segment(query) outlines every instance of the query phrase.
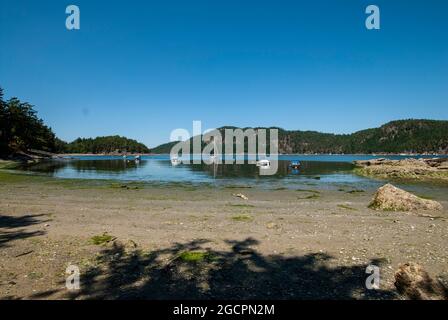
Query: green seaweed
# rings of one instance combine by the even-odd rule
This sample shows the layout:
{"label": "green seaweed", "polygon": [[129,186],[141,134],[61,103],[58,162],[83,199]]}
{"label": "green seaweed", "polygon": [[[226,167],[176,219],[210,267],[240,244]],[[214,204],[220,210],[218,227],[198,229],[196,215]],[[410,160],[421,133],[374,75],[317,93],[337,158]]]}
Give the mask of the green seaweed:
{"label": "green seaweed", "polygon": [[107,233],[103,233],[102,235],[97,235],[93,236],[90,240],[90,244],[91,243],[95,245],[104,245],[112,241],[117,238],[112,236]]}
{"label": "green seaweed", "polygon": [[212,261],[216,258],[213,254],[209,252],[195,251],[185,251],[181,253],[180,253],[178,257],[176,258],[184,262],[191,263],[197,263],[205,261]]}
{"label": "green seaweed", "polygon": [[348,210],[357,211],[357,209],[349,206],[348,205],[340,204],[336,206],[339,206],[337,207]]}
{"label": "green seaweed", "polygon": [[320,198],[320,195],[318,194],[311,194],[313,195],[309,195],[305,197],[298,197],[299,200],[309,200],[316,199]]}
{"label": "green seaweed", "polygon": [[248,222],[253,220],[253,217],[249,215],[245,214],[240,214],[242,215],[236,215],[231,217],[232,220],[242,222]]}

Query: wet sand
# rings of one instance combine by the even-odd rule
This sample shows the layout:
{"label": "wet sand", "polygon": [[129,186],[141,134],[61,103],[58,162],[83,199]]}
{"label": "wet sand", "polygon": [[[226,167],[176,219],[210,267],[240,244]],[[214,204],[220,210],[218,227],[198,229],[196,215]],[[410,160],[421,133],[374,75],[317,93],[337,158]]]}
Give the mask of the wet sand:
{"label": "wet sand", "polygon": [[[394,272],[400,264],[411,261],[421,264],[434,278],[448,279],[448,198],[435,198],[446,208],[441,212],[379,212],[366,208],[374,194],[370,191],[349,193],[350,189],[338,190],[282,190],[264,190],[253,188],[232,188],[204,186],[145,186],[134,184],[125,185],[108,181],[76,181],[0,173],[0,299],[38,299],[141,298],[164,299],[182,298],[339,299],[400,299],[393,285]],[[66,267],[71,264],[81,269],[81,291],[68,291],[65,286]],[[366,268],[370,263],[380,267],[380,290],[365,289]],[[93,245],[91,238],[106,233],[114,240],[102,245]],[[203,253],[193,261],[185,256],[186,252]],[[234,197],[242,192],[249,200]]]}

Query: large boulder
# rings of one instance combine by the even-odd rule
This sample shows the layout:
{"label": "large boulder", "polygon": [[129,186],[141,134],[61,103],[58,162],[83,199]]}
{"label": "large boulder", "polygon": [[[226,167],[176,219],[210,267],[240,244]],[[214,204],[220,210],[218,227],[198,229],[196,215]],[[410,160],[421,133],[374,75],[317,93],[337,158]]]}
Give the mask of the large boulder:
{"label": "large boulder", "polygon": [[420,265],[411,262],[401,265],[395,274],[395,285],[399,293],[408,299],[419,300],[437,300],[448,299],[448,292],[444,285],[439,281],[434,281],[430,276]]}
{"label": "large boulder", "polygon": [[372,201],[369,206],[371,208],[376,210],[393,211],[405,211],[428,210],[442,210],[443,208],[439,202],[431,200],[424,199],[414,195],[408,192],[398,188],[390,184],[387,184],[377,190]]}

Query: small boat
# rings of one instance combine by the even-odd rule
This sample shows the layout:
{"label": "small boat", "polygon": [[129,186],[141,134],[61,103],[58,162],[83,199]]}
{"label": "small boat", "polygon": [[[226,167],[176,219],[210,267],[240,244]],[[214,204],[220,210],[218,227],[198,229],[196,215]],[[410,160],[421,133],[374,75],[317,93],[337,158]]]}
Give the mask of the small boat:
{"label": "small boat", "polygon": [[300,161],[291,161],[289,165],[290,168],[295,169],[299,169],[301,165]]}
{"label": "small boat", "polygon": [[210,156],[210,163],[216,164],[217,162],[217,158],[216,154],[217,152],[217,148],[215,139],[213,139],[213,155]]}
{"label": "small boat", "polygon": [[171,157],[171,164],[174,166],[180,165],[181,164],[181,160],[178,157],[174,156],[175,157]]}
{"label": "small boat", "polygon": [[270,161],[266,159],[262,159],[264,160],[260,160],[256,162],[256,166],[262,168],[270,168]]}
{"label": "small boat", "polygon": [[217,157],[215,155],[211,155],[213,156],[210,156],[210,163],[214,163],[213,164],[217,163]]}
{"label": "small boat", "polygon": [[136,157],[135,155],[135,159],[134,157],[135,162],[140,162],[141,158],[140,154],[139,156],[138,154]]}

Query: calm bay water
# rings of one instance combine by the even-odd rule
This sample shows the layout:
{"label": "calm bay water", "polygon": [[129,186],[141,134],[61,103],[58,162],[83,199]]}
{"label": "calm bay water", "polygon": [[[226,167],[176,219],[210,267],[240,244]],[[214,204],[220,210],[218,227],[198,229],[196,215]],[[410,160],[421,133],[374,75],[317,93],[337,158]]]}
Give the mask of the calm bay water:
{"label": "calm bay water", "polygon": [[[279,168],[277,174],[270,176],[259,176],[259,169],[254,165],[247,164],[237,165],[182,164],[177,166],[172,166],[168,155],[142,156],[141,161],[137,162],[130,156],[126,160],[118,156],[78,156],[61,160],[45,162],[21,168],[30,172],[61,178],[100,179],[109,179],[123,181],[138,181],[152,183],[175,183],[196,184],[207,183],[222,186],[254,186],[273,189],[280,188],[296,188],[306,186],[313,186],[319,188],[331,188],[372,189],[384,184],[384,180],[377,180],[358,176],[352,172],[353,166],[352,162],[356,160],[364,160],[385,157],[383,156],[359,155],[283,155],[279,156]],[[419,184],[414,186],[408,184],[408,188],[437,190],[446,193],[446,187]],[[302,165],[300,170],[293,170],[287,166],[293,160],[299,160]],[[395,159],[410,158],[408,156],[389,156],[386,158]]]}

